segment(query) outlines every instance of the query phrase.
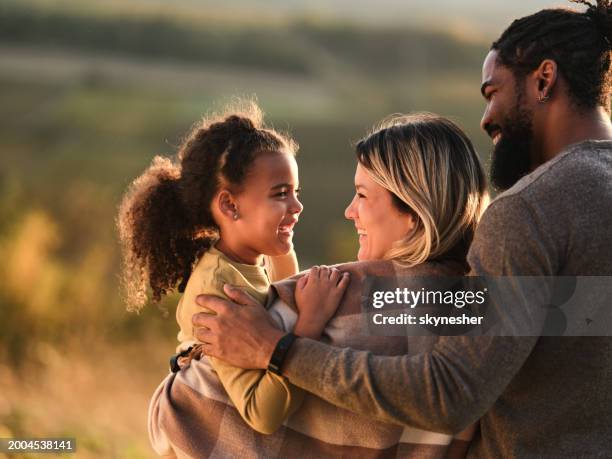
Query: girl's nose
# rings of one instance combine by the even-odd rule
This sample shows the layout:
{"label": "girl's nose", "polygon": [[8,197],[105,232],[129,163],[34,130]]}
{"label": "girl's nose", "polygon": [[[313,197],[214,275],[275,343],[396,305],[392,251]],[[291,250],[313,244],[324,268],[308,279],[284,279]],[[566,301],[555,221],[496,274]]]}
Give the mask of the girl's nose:
{"label": "girl's nose", "polygon": [[295,195],[291,204],[290,209],[290,213],[299,215],[303,210],[303,205]]}

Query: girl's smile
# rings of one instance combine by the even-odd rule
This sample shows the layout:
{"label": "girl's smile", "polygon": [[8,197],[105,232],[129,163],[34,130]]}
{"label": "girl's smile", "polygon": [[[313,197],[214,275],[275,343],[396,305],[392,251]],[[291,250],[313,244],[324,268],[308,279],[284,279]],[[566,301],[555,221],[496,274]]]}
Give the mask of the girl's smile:
{"label": "girl's smile", "polygon": [[[293,155],[282,152],[261,154],[254,162],[240,192],[232,195],[229,213],[232,218],[224,218],[221,225],[219,246],[220,250],[227,249],[243,263],[258,264],[261,255],[277,256],[287,254],[293,247],[293,229],[303,208],[298,198],[299,190],[298,167]],[[235,213],[238,217],[234,218]]]}

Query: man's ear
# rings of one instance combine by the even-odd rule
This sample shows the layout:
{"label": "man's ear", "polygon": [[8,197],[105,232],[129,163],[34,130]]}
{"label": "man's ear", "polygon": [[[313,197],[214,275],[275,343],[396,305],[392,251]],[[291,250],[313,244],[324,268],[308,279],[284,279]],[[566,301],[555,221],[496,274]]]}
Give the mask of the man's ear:
{"label": "man's ear", "polygon": [[230,191],[226,189],[221,189],[217,194],[213,202],[216,209],[223,217],[231,220],[235,220],[238,213],[237,203],[235,198]]}
{"label": "man's ear", "polygon": [[553,96],[554,88],[557,82],[558,76],[558,67],[556,62],[551,59],[545,59],[540,64],[533,74],[535,80],[538,102],[543,103],[547,101]]}

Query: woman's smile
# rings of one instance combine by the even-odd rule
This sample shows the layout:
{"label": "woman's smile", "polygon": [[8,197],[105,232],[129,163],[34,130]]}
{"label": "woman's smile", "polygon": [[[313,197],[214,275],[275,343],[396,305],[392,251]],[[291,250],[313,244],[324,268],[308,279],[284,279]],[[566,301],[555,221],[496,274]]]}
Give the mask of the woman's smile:
{"label": "woman's smile", "polygon": [[357,230],[358,235],[360,244],[364,242],[367,237],[367,234],[364,229],[356,228]]}
{"label": "woman's smile", "polygon": [[355,183],[356,193],[352,201],[345,211],[345,218],[355,221],[355,227],[358,234],[360,247],[358,254],[358,260],[363,261],[367,260],[382,259],[392,247],[394,243],[406,237],[413,225],[412,217],[399,211],[393,203],[391,193],[386,189],[376,183],[370,176],[365,168],[358,164],[355,176]]}

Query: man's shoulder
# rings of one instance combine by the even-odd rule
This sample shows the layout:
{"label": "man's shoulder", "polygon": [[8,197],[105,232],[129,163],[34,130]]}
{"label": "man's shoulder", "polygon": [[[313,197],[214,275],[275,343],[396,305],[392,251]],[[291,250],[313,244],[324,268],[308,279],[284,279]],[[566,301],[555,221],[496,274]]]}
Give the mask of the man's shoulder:
{"label": "man's shoulder", "polygon": [[588,191],[589,188],[600,187],[604,178],[612,178],[612,141],[606,140],[590,140],[569,146],[552,160],[548,161],[529,174],[520,179],[514,186],[499,195],[492,203],[498,205],[511,205],[516,201],[522,201],[530,204],[541,205],[545,203],[547,207],[556,203],[563,204],[574,193]]}
{"label": "man's shoulder", "polygon": [[[577,272],[585,272],[581,264],[583,260],[601,258],[601,247],[605,247],[609,238],[605,232],[606,222],[601,220],[606,214],[603,210],[612,207],[612,141],[589,141],[572,146],[522,179],[492,202],[481,219],[468,258],[471,267],[478,272],[497,273],[557,273],[569,256],[568,248],[573,247],[576,252],[571,256]],[[597,251],[592,250],[585,244],[586,240],[600,241]]]}

